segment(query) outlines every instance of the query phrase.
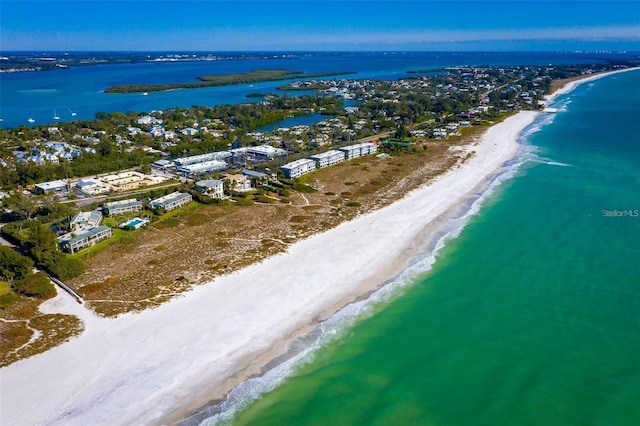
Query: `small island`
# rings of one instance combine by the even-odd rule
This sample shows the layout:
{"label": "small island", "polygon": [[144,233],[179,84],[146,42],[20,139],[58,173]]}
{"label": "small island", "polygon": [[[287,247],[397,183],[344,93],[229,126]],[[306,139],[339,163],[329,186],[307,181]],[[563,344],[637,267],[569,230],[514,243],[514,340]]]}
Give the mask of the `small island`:
{"label": "small island", "polygon": [[157,84],[139,84],[119,85],[111,86],[105,89],[105,93],[143,93],[164,91],[182,89],[191,89],[231,85],[256,83],[263,82],[305,78],[314,78],[347,75],[356,73],[351,71],[343,72],[305,73],[301,71],[291,70],[267,69],[262,69],[258,70],[254,70],[244,73],[234,73],[219,75],[202,75],[197,78],[201,81],[192,82]]}

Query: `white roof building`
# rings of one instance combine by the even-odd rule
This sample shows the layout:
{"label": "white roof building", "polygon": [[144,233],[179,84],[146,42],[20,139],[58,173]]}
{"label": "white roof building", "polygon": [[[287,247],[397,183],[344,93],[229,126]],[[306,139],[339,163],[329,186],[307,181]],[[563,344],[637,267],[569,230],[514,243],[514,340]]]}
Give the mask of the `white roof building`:
{"label": "white roof building", "polygon": [[35,187],[36,192],[43,194],[52,193],[58,193],[67,192],[68,188],[68,183],[64,180],[58,180],[36,184]]}
{"label": "white roof building", "polygon": [[301,159],[286,164],[281,167],[280,168],[288,179],[292,179],[311,172],[315,170],[316,166],[316,162],[310,159]]}
{"label": "white roof building", "polygon": [[70,224],[70,229],[75,230],[86,229],[98,226],[101,222],[103,217],[101,211],[96,210],[89,212],[81,212],[77,214],[71,219]]}
{"label": "white roof building", "polygon": [[143,206],[142,202],[138,200],[134,198],[130,199],[116,201],[112,202],[104,203],[103,207],[103,211],[110,216],[123,215],[121,214],[138,212],[142,210]]}
{"label": "white roof building", "polygon": [[228,151],[220,151],[216,152],[193,156],[188,157],[180,158],[173,160],[174,164],[178,167],[181,167],[201,163],[209,162],[215,160],[223,160],[232,156],[232,153]]}
{"label": "white roof building", "polygon": [[337,150],[344,152],[347,159],[357,158],[358,157],[375,153],[377,150],[377,145],[369,142],[358,144],[342,147]]}
{"label": "white roof building", "polygon": [[345,152],[337,150],[331,150],[309,157],[309,159],[315,161],[318,168],[321,168],[334,165],[345,160],[346,156]]}
{"label": "white roof building", "polygon": [[153,200],[150,203],[152,208],[161,208],[167,211],[170,211],[180,207],[192,201],[192,196],[188,193],[175,192]]}
{"label": "white roof building", "polygon": [[212,198],[224,198],[224,186],[222,180],[211,179],[203,180],[196,182],[199,192],[204,195],[208,196]]}
{"label": "white roof building", "polygon": [[259,145],[261,146],[248,147],[246,151],[247,153],[252,155],[261,159],[272,159],[277,157],[281,157],[286,155],[286,150],[278,148],[268,145]]}
{"label": "white roof building", "polygon": [[226,169],[228,166],[226,162],[217,160],[210,161],[194,164],[184,166],[177,169],[178,173],[185,175],[194,175],[194,176],[221,171]]}

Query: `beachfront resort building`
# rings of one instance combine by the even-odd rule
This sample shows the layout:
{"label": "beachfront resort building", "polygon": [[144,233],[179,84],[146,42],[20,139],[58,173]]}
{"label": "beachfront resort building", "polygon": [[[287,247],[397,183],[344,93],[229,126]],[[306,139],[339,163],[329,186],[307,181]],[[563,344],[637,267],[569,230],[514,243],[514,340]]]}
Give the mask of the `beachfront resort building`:
{"label": "beachfront resort building", "polygon": [[373,143],[368,142],[342,147],[337,150],[344,152],[347,159],[359,158],[358,157],[375,153],[377,150],[377,145]]}
{"label": "beachfront resort building", "polygon": [[64,180],[58,180],[54,181],[40,183],[35,185],[34,191],[39,194],[62,194],[68,192],[68,183]]}
{"label": "beachfront resort building", "polygon": [[196,186],[201,194],[213,198],[217,198],[221,199],[224,198],[224,186],[222,180],[211,179],[203,180],[196,182]]}
{"label": "beachfront resort building", "polygon": [[97,227],[86,228],[79,231],[66,234],[59,237],[59,245],[62,250],[72,253],[74,253],[84,248],[92,246],[98,242],[110,238],[112,235],[111,227],[106,226],[95,226]]}
{"label": "beachfront resort building", "polygon": [[310,157],[308,158],[316,162],[317,168],[321,168],[334,165],[345,160],[346,152],[335,150],[331,150]]}
{"label": "beachfront resort building", "polygon": [[134,213],[138,212],[142,210],[143,206],[142,202],[135,199],[127,199],[123,200],[105,203],[103,206],[103,210],[106,214],[110,216],[114,216],[121,215],[129,213]]}
{"label": "beachfront resort building", "polygon": [[192,196],[188,193],[176,192],[169,194],[151,201],[150,204],[152,208],[160,209],[164,209],[166,211],[170,211],[180,207],[187,204],[192,201]]}
{"label": "beachfront resort building", "polygon": [[103,217],[102,213],[97,210],[89,212],[81,212],[77,214],[71,219],[69,228],[72,231],[91,228],[99,226],[102,221]]}
{"label": "beachfront resort building", "polygon": [[307,173],[314,171],[316,167],[316,162],[313,160],[305,158],[288,163],[280,167],[286,178],[291,179],[296,178]]}

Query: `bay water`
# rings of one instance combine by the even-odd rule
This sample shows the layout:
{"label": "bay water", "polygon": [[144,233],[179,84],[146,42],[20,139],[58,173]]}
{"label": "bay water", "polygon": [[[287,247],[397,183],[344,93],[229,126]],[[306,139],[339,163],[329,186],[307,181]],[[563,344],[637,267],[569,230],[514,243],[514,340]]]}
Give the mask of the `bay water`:
{"label": "bay water", "polygon": [[[197,81],[198,76],[246,72],[258,69],[281,69],[302,71],[308,73],[339,72],[355,72],[356,74],[331,77],[338,78],[398,79],[413,76],[406,71],[440,70],[444,67],[470,65],[512,65],[587,64],[602,63],[609,60],[637,58],[637,54],[625,53],[525,52],[288,52],[280,57],[269,53],[270,59],[253,59],[188,62],[162,62],[81,66],[51,71],[0,74],[0,123],[1,127],[34,126],[78,119],[92,120],[97,112],[147,112],[175,107],[210,106],[248,102],[259,102],[261,98],[246,98],[249,93],[286,93],[275,88],[290,81],[267,82],[185,90],[127,94],[104,94],[105,89],[113,85],[174,83]],[[300,92],[290,92],[296,96]]]}

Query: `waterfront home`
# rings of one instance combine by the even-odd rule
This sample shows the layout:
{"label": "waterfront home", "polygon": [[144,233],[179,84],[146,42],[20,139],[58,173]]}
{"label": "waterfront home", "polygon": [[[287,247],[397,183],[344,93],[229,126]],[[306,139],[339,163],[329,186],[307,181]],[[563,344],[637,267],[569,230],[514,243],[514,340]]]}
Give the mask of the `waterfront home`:
{"label": "waterfront home", "polygon": [[138,212],[142,210],[143,206],[142,202],[134,198],[132,199],[128,199],[117,201],[105,203],[102,208],[104,213],[110,216],[114,216]]}
{"label": "waterfront home", "polygon": [[163,120],[148,115],[140,117],[137,121],[137,123],[143,125],[149,125],[162,124]]}
{"label": "waterfront home", "polygon": [[62,194],[68,192],[68,183],[64,180],[57,180],[55,181],[46,182],[42,183],[39,183],[35,185],[34,191],[39,194]]}
{"label": "waterfront home", "polygon": [[316,166],[316,162],[312,160],[308,159],[301,159],[286,164],[279,168],[285,175],[286,178],[291,179],[296,178],[300,176],[311,172],[315,170]]}
{"label": "waterfront home", "polygon": [[223,179],[229,182],[229,189],[232,191],[243,192],[250,191],[254,188],[251,187],[251,180],[247,176],[242,174],[239,175],[235,174],[232,175],[225,175]]}
{"label": "waterfront home", "polygon": [[326,152],[320,153],[308,158],[316,162],[316,167],[321,168],[334,165],[345,160],[346,156],[344,151],[335,150],[331,150]]}
{"label": "waterfront home", "polygon": [[72,232],[59,237],[59,245],[62,250],[72,253],[74,253],[82,249],[93,245],[112,236],[111,228],[106,226],[95,226],[97,227],[87,228],[77,232]]}
{"label": "waterfront home", "polygon": [[359,158],[358,157],[375,153],[377,150],[377,145],[369,142],[365,142],[367,143],[362,143],[338,148],[338,150],[344,152],[347,159]]}
{"label": "waterfront home", "polygon": [[265,184],[269,181],[270,176],[266,173],[256,171],[247,169],[243,169],[242,174],[248,177],[251,181],[253,187],[259,187]]}
{"label": "waterfront home", "polygon": [[173,193],[169,194],[151,201],[150,204],[152,208],[160,209],[164,209],[166,211],[170,211],[180,207],[187,204],[193,200],[191,194],[178,192]]}
{"label": "waterfront home", "polygon": [[222,180],[211,179],[203,180],[196,182],[198,190],[202,195],[207,196],[213,198],[217,198],[221,199],[224,198],[224,186]]}
{"label": "waterfront home", "polygon": [[99,226],[102,221],[103,217],[102,213],[97,210],[89,212],[81,212],[77,214],[71,219],[69,228],[72,231],[92,228]]}

